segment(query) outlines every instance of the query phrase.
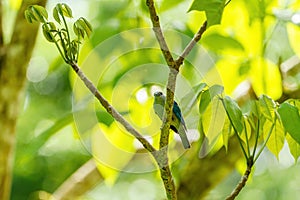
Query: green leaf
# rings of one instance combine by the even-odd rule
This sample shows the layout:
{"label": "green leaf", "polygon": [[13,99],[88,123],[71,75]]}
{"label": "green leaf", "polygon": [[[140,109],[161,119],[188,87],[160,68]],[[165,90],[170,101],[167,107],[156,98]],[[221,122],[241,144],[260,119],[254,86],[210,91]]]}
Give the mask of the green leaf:
{"label": "green leaf", "polygon": [[216,143],[220,138],[224,125],[226,117],[226,113],[219,98],[214,98],[207,108],[206,112],[204,114],[200,115],[200,117],[199,121],[201,121],[201,123],[199,129],[204,134],[206,139],[207,139],[207,149],[208,151],[212,149],[216,144]]}
{"label": "green leaf", "polygon": [[52,32],[55,31],[55,27],[56,28],[54,24],[55,23],[46,23],[48,24],[43,24],[42,28],[44,37],[50,42],[55,42],[55,38]]}
{"label": "green leaf", "polygon": [[189,11],[195,10],[200,11],[205,11],[206,16],[208,24],[208,27],[218,24],[220,24],[223,12],[225,5],[225,0],[194,0],[190,8],[189,7]]}
{"label": "green leaf", "polygon": [[84,38],[86,34],[89,38],[92,32],[92,27],[90,23],[84,18],[80,17],[82,18],[80,18],[74,23],[73,27],[74,33],[80,38],[78,39],[83,38]]}
{"label": "green leaf", "polygon": [[66,4],[64,3],[59,3],[55,6],[54,10],[55,8],[61,16],[63,16],[71,18],[74,16],[72,16],[72,12],[71,8]]}
{"label": "green leaf", "polygon": [[39,22],[44,23],[46,22],[48,18],[48,14],[45,8],[41,6],[37,5],[32,5],[34,6],[29,6],[25,13],[25,15],[26,19],[30,18],[29,22],[33,20],[35,20]]}
{"label": "green leaf", "polygon": [[[285,133],[282,125],[279,120],[276,120],[276,123],[273,129],[266,145],[269,150],[278,158],[279,153],[283,147],[285,138]],[[267,120],[263,128],[263,136],[265,140],[267,139],[269,131],[271,128],[273,124],[273,122]]]}
{"label": "green leaf", "polygon": [[[92,28],[91,24],[84,18],[82,17],[78,19],[74,24],[75,25],[76,23],[77,29],[81,29],[82,30],[86,33],[87,37],[91,37],[90,36],[92,32]],[[82,37],[84,38],[84,33]]]}
{"label": "green leaf", "polygon": [[300,155],[300,147],[299,143],[294,140],[290,135],[286,135],[286,139],[289,146],[290,151],[293,156],[295,160],[296,161],[297,161]]}
{"label": "green leaf", "polygon": [[59,15],[59,11],[56,6],[55,8],[54,6],[53,12],[53,16],[56,21],[60,24],[61,22]]}
{"label": "green leaf", "polygon": [[185,1],[186,0],[175,0],[177,1],[171,0],[164,0],[159,8],[160,11],[164,11],[169,10],[175,7]]}
{"label": "green leaf", "polygon": [[286,131],[290,134],[292,138],[300,144],[300,119],[299,112],[298,108],[286,102],[282,104],[281,104],[279,108],[278,107],[278,112],[281,118],[281,120]]}
{"label": "green leaf", "polygon": [[203,91],[207,86],[207,84],[205,83],[200,83],[192,88],[190,92],[183,97],[181,102],[180,103],[180,104],[184,110],[184,115],[186,114],[185,112],[190,112],[190,111],[195,104],[196,104],[199,97]]}
{"label": "green leaf", "polygon": [[236,102],[229,97],[230,96],[225,96],[225,98],[223,100],[223,104],[229,118],[232,125],[238,133],[242,133],[243,129],[243,118],[241,109],[239,107]]}
{"label": "green leaf", "polygon": [[222,132],[223,140],[223,144],[227,152],[228,148],[228,142],[232,132],[232,127],[230,122],[228,118],[225,118],[224,126],[223,127]]}
{"label": "green leaf", "polygon": [[276,104],[275,103],[271,98],[265,95],[263,95],[259,97],[259,103],[260,111],[265,118],[273,122],[274,121],[275,113]]}
{"label": "green leaf", "polygon": [[199,110],[200,114],[203,114],[210,103],[214,97],[220,94],[222,94],[223,90],[224,90],[223,86],[219,85],[213,85],[207,90],[206,90],[201,94],[199,106]]}
{"label": "green leaf", "polygon": [[27,21],[27,22],[32,23],[34,21],[36,21],[35,17],[33,16],[29,10],[25,10],[24,15],[24,16]]}
{"label": "green leaf", "polygon": [[232,37],[228,36],[224,36],[219,33],[212,33],[208,35],[207,35],[201,39],[202,44],[211,50],[215,52],[219,52],[226,49],[232,49],[240,51],[244,51],[244,48],[242,44],[238,41]]}

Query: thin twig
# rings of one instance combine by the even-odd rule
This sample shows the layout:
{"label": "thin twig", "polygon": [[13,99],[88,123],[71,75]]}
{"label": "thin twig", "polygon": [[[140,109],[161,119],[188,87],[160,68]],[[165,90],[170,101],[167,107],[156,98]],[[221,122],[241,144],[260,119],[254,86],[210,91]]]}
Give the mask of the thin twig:
{"label": "thin twig", "polygon": [[190,42],[186,47],[182,53],[178,58],[176,61],[177,65],[175,65],[179,67],[183,62],[186,57],[191,51],[196,44],[197,43],[199,42],[204,32],[206,31],[207,27],[207,21],[205,21],[202,25],[198,31],[194,36],[192,40]]}
{"label": "thin twig", "polygon": [[251,172],[252,165],[250,164],[251,165],[247,165],[247,168],[245,172],[240,181],[236,187],[228,197],[226,197],[226,200],[234,200],[238,195],[245,185],[248,179]]}
{"label": "thin twig", "polygon": [[150,15],[150,18],[152,22],[153,28],[153,30],[156,36],[158,42],[160,46],[162,52],[167,63],[169,67],[173,68],[175,67],[174,64],[176,64],[171,54],[168,46],[164,37],[161,26],[160,25],[159,17],[158,17],[153,0],[146,0],[146,3],[148,7]]}
{"label": "thin twig", "polygon": [[129,124],[115,108],[111,106],[109,102],[102,96],[95,86],[86,76],[76,63],[71,63],[72,68],[90,91],[99,101],[101,104],[114,119],[123,125],[126,130],[130,133],[137,139],[139,140],[144,147],[146,149],[151,153],[154,155],[157,155],[153,153],[157,150],[140,134],[140,133]]}

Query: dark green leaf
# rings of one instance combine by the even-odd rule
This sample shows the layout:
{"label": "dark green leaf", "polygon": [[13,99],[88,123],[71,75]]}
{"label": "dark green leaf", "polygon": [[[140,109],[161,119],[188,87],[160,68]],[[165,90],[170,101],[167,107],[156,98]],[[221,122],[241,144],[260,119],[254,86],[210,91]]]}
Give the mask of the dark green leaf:
{"label": "dark green leaf", "polygon": [[227,114],[232,125],[238,133],[242,133],[243,129],[243,118],[241,110],[235,101],[230,98],[229,96],[225,96],[224,100],[223,98],[223,103]]}
{"label": "dark green leaf", "polygon": [[202,93],[200,98],[199,109],[200,114],[203,114],[210,103],[214,97],[220,94],[222,94],[223,90],[224,90],[223,86],[219,85],[213,85],[207,90]]}
{"label": "dark green leaf", "polygon": [[279,108],[278,109],[278,113],[280,114],[281,120],[286,131],[290,134],[292,138],[300,144],[300,119],[299,112],[298,108],[290,104],[285,102],[286,103],[281,104]]}
{"label": "dark green leaf", "polygon": [[205,11],[206,17],[207,17],[208,27],[212,26],[213,25],[220,24],[224,8],[225,4],[225,0],[194,0],[189,10],[189,11],[194,10],[201,11]]}

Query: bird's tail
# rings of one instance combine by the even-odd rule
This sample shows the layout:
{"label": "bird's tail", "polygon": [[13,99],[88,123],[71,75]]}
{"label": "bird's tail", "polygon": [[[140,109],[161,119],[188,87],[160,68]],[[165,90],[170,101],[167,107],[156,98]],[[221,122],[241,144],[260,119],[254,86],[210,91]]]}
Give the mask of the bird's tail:
{"label": "bird's tail", "polygon": [[179,127],[178,133],[181,139],[183,145],[185,149],[186,149],[190,148],[190,144],[188,140],[185,127],[181,124]]}

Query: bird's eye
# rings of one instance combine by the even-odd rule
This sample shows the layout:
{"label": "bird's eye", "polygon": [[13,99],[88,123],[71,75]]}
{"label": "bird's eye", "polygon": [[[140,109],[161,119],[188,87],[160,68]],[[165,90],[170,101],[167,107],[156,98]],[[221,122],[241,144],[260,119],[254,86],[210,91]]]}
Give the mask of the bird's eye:
{"label": "bird's eye", "polygon": [[162,96],[164,94],[161,92],[156,92],[155,91],[154,96]]}

